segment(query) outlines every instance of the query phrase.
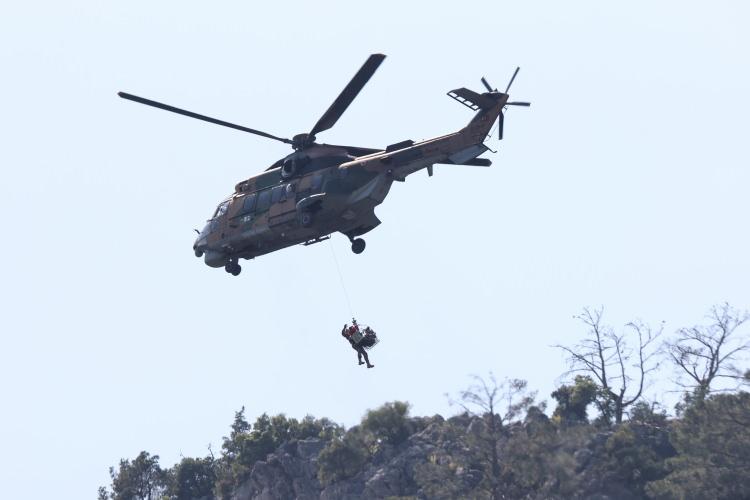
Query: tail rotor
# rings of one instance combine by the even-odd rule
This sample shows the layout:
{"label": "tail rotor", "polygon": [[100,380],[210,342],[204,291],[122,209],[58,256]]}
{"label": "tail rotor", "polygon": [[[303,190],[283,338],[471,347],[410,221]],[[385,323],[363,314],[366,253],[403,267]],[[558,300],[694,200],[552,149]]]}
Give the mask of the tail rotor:
{"label": "tail rotor", "polygon": [[[504,111],[507,110],[507,106],[519,106],[528,107],[532,104],[529,102],[514,101],[512,102],[506,102],[503,110],[498,117],[498,130],[499,140],[502,140],[503,136],[504,122]],[[521,67],[517,67],[508,83],[504,92],[507,95]],[[482,77],[481,80],[482,84],[484,85],[488,92],[498,92],[497,88],[493,89],[486,78]]]}
{"label": "tail rotor", "polygon": [[512,76],[506,88],[504,93],[506,93],[507,94],[518,73],[520,71],[520,67],[517,67]]}
{"label": "tail rotor", "polygon": [[483,76],[481,79],[481,81],[489,93],[490,92],[495,92],[498,90],[496,89],[493,90],[491,86],[488,82]]}

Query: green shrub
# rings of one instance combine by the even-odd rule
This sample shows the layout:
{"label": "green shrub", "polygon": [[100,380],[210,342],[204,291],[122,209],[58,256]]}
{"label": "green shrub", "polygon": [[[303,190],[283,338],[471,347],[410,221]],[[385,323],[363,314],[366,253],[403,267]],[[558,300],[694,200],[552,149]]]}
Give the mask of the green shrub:
{"label": "green shrub", "polygon": [[358,428],[354,428],[341,438],[335,439],[328,444],[321,452],[318,457],[319,470],[318,477],[322,484],[328,484],[352,477],[360,472],[369,459],[369,454],[367,446]]}
{"label": "green shrub", "polygon": [[387,443],[395,446],[400,444],[406,440],[413,432],[412,425],[408,417],[409,407],[408,403],[397,401],[391,403],[387,403],[376,409],[368,411],[362,421],[362,429],[371,434],[376,443]]}

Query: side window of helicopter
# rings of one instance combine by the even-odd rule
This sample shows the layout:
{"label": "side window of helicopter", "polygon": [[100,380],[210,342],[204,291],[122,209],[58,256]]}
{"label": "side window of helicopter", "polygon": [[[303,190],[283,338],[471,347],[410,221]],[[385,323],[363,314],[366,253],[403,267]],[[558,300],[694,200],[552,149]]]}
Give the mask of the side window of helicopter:
{"label": "side window of helicopter", "polygon": [[271,204],[273,204],[277,203],[282,200],[282,197],[285,192],[285,187],[284,185],[280,185],[275,187],[274,187],[271,192]]}
{"label": "side window of helicopter", "polygon": [[271,190],[267,189],[258,193],[257,206],[257,211],[260,212],[266,210],[270,207],[271,201]]}
{"label": "side window of helicopter", "polygon": [[257,197],[256,193],[252,193],[245,196],[243,201],[243,205],[241,211],[239,215],[247,214],[253,212],[255,209],[256,196]]}

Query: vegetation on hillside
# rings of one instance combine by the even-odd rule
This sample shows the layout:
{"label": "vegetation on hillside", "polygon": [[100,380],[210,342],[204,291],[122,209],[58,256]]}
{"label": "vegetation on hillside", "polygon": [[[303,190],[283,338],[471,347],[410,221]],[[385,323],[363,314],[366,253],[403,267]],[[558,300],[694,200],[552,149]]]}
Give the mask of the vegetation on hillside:
{"label": "vegetation on hillside", "polygon": [[[243,408],[236,413],[219,457],[185,458],[170,468],[162,469],[157,456],[145,452],[110,469],[112,484],[99,490],[99,500],[197,500],[229,499],[258,472],[268,457],[294,442],[320,443],[311,462],[316,474],[313,494],[356,480],[399,459],[400,495],[415,498],[684,498],[750,498],[750,393],[743,391],[750,383],[750,373],[744,356],[750,347],[750,336],[741,327],[749,316],[725,304],[711,308],[707,324],[680,329],[663,341],[662,330],[634,321],[619,332],[604,324],[602,310],[585,310],[580,317],[586,329],[578,344],[559,347],[569,356],[569,378],[550,395],[555,403],[550,413],[524,380],[474,376],[468,388],[449,399],[461,412],[450,418],[409,416],[409,403],[396,401],[368,411],[359,424],[347,429],[327,419],[261,415],[250,425]],[[683,396],[671,417],[658,402],[644,400],[643,393],[659,372],[678,376],[676,383]]]}

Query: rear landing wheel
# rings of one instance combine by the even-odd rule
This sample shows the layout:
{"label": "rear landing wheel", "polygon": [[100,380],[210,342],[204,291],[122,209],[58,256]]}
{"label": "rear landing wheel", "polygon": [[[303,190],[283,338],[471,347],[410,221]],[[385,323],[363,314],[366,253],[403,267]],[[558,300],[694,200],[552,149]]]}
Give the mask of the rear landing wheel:
{"label": "rear landing wheel", "polygon": [[357,254],[361,254],[365,249],[366,245],[366,243],[363,239],[359,238],[357,238],[352,240],[351,248],[353,253]]}

